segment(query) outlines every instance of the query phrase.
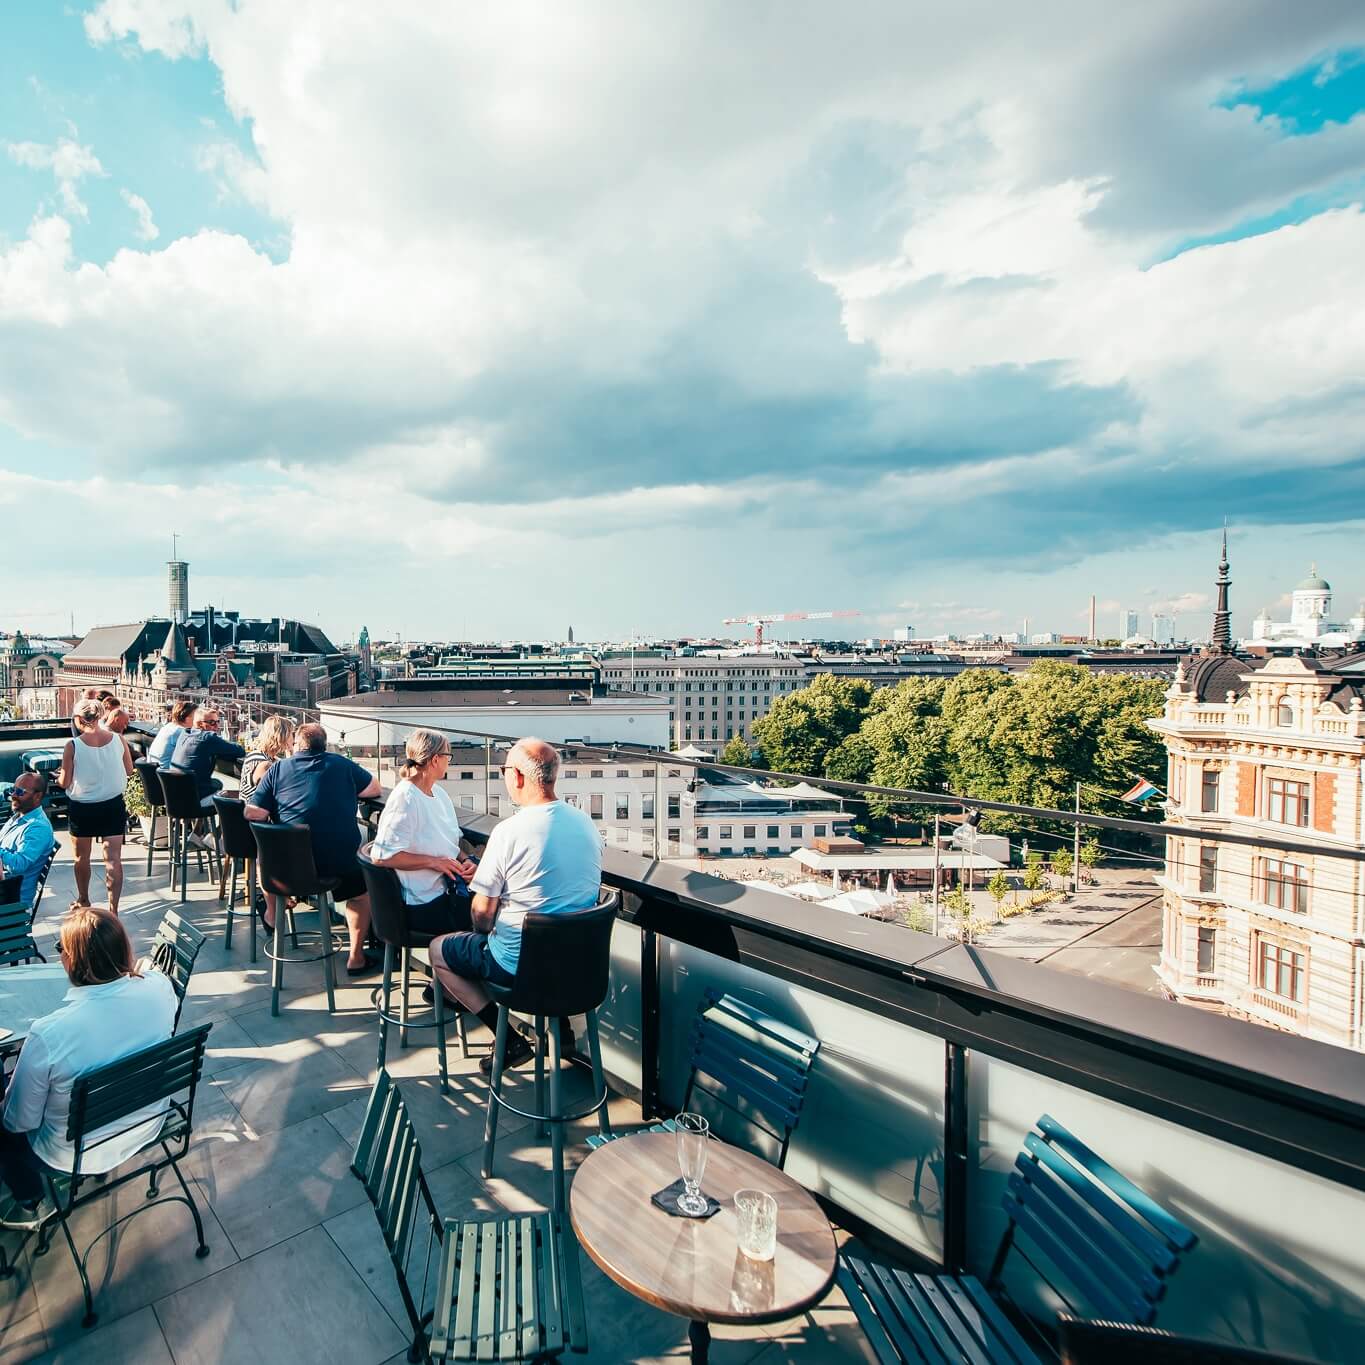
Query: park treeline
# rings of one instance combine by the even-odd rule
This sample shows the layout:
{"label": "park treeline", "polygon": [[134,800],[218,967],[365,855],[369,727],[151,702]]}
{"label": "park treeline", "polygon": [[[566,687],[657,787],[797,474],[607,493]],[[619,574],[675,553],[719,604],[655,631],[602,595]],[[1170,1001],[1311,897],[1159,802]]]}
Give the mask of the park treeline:
{"label": "park treeline", "polygon": [[[1146,722],[1162,712],[1165,683],[1095,672],[1074,664],[1045,659],[1014,675],[976,667],[950,679],[908,678],[891,687],[862,681],[821,674],[806,688],[778,698],[752,731],[764,764],[770,769],[915,790],[943,790],[986,799],[1051,808],[1071,808],[1077,781],[1092,789],[1082,793],[1085,809],[1111,814],[1135,814],[1116,799],[1143,776],[1165,787],[1165,747]],[[879,824],[893,815],[917,820],[932,816],[932,808],[872,797],[867,808]],[[1007,831],[1020,825],[1006,816],[988,817],[987,827]]]}

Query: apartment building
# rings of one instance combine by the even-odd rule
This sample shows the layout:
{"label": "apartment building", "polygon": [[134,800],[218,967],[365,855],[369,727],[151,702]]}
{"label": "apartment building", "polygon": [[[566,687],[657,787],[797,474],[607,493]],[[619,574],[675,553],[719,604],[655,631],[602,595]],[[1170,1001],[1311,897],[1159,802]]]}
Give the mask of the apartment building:
{"label": "apartment building", "polygon": [[1299,655],[1247,661],[1217,650],[1178,669],[1161,717],[1151,722],[1168,747],[1169,820],[1192,826],[1194,838],[1168,840],[1167,869],[1162,878],[1164,917],[1159,977],[1173,996],[1343,1046],[1365,1048],[1365,865],[1328,855],[1298,855],[1265,848],[1198,841],[1197,830],[1232,830],[1355,850],[1365,847],[1361,790],[1365,772],[1365,653],[1333,658]]}

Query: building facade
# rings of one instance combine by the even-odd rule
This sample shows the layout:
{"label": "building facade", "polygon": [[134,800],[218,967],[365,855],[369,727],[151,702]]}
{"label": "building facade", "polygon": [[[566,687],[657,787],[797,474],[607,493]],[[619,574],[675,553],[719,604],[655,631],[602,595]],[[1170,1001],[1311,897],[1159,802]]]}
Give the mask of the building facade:
{"label": "building facade", "polygon": [[1264,610],[1254,619],[1251,639],[1242,642],[1246,646],[1273,652],[1313,648],[1358,649],[1365,643],[1365,606],[1347,621],[1331,621],[1332,591],[1330,584],[1319,576],[1315,564],[1306,578],[1296,585],[1291,594],[1290,618],[1287,622],[1272,619],[1268,610]]}
{"label": "building facade", "polygon": [[0,702],[6,709],[31,718],[48,717],[56,714],[56,675],[67,648],[65,642],[32,639],[16,628],[15,633],[0,644]]}
{"label": "building facade", "polygon": [[[1168,747],[1169,821],[1191,826],[1192,838],[1168,840],[1167,867],[1159,881],[1163,892],[1163,943],[1158,973],[1173,997],[1348,1047],[1365,1048],[1365,865],[1332,857],[1329,850],[1365,848],[1365,653],[1325,658],[1299,655],[1247,661],[1215,650],[1180,668],[1167,695],[1163,716],[1151,722]],[[1308,856],[1252,846],[1199,842],[1201,828],[1312,842],[1325,852]]]}

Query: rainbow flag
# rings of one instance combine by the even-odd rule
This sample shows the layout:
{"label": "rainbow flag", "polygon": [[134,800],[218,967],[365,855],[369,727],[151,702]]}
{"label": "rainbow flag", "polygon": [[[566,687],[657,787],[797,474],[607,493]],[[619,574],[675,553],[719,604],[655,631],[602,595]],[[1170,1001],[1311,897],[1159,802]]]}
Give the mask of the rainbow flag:
{"label": "rainbow flag", "polygon": [[1141,805],[1153,797],[1162,795],[1159,788],[1146,779],[1140,779],[1128,792],[1124,793],[1121,799],[1129,803]]}

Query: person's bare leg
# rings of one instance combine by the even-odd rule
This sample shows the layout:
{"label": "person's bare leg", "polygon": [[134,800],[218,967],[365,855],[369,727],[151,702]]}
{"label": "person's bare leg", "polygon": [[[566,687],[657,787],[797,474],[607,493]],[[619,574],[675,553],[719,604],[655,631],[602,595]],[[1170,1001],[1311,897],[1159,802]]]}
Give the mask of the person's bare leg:
{"label": "person's bare leg", "polygon": [[370,909],[369,896],[365,895],[343,903],[341,910],[348,927],[350,943],[350,951],[347,966],[353,968],[363,966],[365,961],[364,945],[370,922]]}
{"label": "person's bare leg", "polygon": [[91,874],[91,838],[77,838],[73,839],[74,851],[74,877],[76,889],[76,904],[89,905],[89,890]]}
{"label": "person's bare leg", "polygon": [[105,839],[104,844],[106,894],[110,911],[117,916],[124,876],[122,857],[123,836]]}

